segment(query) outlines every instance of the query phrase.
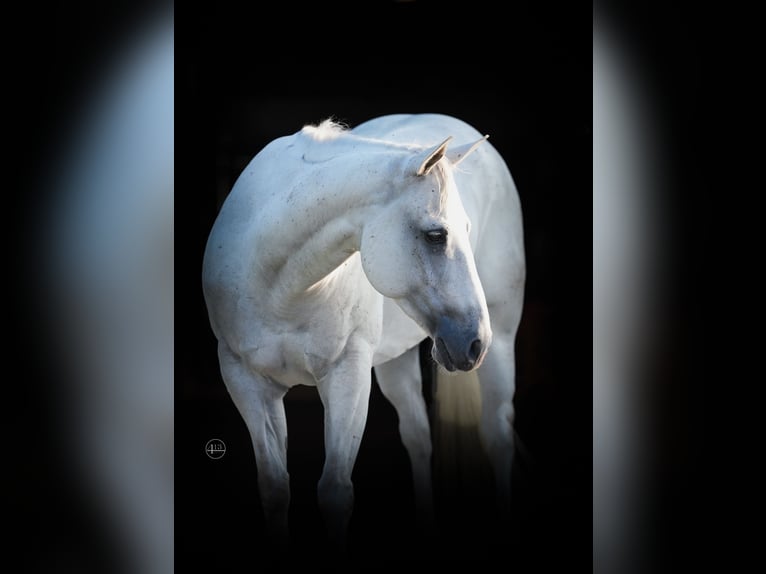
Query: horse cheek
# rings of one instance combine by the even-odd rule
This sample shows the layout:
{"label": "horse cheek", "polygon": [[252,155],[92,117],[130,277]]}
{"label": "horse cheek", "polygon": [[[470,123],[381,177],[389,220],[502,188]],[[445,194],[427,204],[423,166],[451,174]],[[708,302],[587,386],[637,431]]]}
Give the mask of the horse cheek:
{"label": "horse cheek", "polygon": [[390,232],[384,236],[376,234],[373,229],[370,233],[364,235],[361,247],[362,266],[369,281],[376,290],[385,296],[392,298],[398,298],[404,296],[408,290],[405,278],[406,274],[402,273],[402,266],[407,264],[401,258],[401,237],[391,237]]}

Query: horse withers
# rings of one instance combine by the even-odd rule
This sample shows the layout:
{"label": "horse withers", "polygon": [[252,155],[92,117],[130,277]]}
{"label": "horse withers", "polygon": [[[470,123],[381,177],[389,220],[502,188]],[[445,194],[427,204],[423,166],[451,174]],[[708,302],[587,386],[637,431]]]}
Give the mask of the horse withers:
{"label": "horse withers", "polygon": [[349,130],[329,120],[272,141],[245,167],[224,203],[209,235],[203,266],[203,289],[212,328],[218,341],[218,354],[223,380],[251,435],[258,473],[258,485],[267,526],[282,544],[287,544],[290,489],[287,467],[287,425],[283,399],[293,385],[315,385],[324,408],[325,461],[318,487],[319,504],[331,539],[343,546],[353,507],[352,473],[367,418],[373,368],[381,390],[397,411],[401,437],[411,462],[418,516],[427,520],[433,511],[431,429],[422,390],[419,344],[427,338],[433,340],[432,356],[445,372],[476,372],[479,380],[481,411],[478,423],[482,444],[493,469],[501,508],[508,508],[513,450],[514,343],[523,305],[525,263],[520,202],[511,174],[498,152],[477,130],[457,118],[436,114],[381,116]]}

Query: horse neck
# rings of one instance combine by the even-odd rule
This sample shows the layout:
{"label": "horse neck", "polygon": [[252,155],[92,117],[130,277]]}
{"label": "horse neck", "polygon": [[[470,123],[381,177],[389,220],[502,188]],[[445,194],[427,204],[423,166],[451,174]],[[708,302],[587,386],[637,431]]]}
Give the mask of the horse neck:
{"label": "horse neck", "polygon": [[336,281],[342,273],[341,266],[349,257],[359,250],[363,225],[387,200],[386,189],[391,158],[385,159],[379,154],[354,154],[312,165],[293,185],[285,201],[281,201],[277,213],[269,215],[269,224],[262,227],[270,237],[289,238],[270,242],[268,260],[261,260],[261,267],[271,271],[269,280],[276,307],[291,310],[297,300],[326,294],[333,285],[344,285],[343,281]]}

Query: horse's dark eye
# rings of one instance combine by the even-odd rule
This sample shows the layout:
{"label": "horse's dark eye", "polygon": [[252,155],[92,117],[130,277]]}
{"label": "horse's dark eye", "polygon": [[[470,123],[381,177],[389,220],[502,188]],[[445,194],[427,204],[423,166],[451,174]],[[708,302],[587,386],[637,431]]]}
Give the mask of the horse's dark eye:
{"label": "horse's dark eye", "polygon": [[447,237],[447,231],[444,229],[436,229],[434,230],[430,230],[425,232],[425,238],[428,243],[433,244],[442,244],[446,243]]}

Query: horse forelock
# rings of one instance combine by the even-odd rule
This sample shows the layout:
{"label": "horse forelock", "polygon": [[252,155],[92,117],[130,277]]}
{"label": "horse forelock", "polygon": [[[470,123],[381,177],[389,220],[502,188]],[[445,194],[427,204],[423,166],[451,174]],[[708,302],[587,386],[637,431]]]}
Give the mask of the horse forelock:
{"label": "horse forelock", "polygon": [[434,166],[429,175],[435,179],[438,185],[437,190],[439,197],[439,209],[442,213],[446,211],[449,194],[449,183],[451,176],[451,167],[447,160],[443,159]]}

